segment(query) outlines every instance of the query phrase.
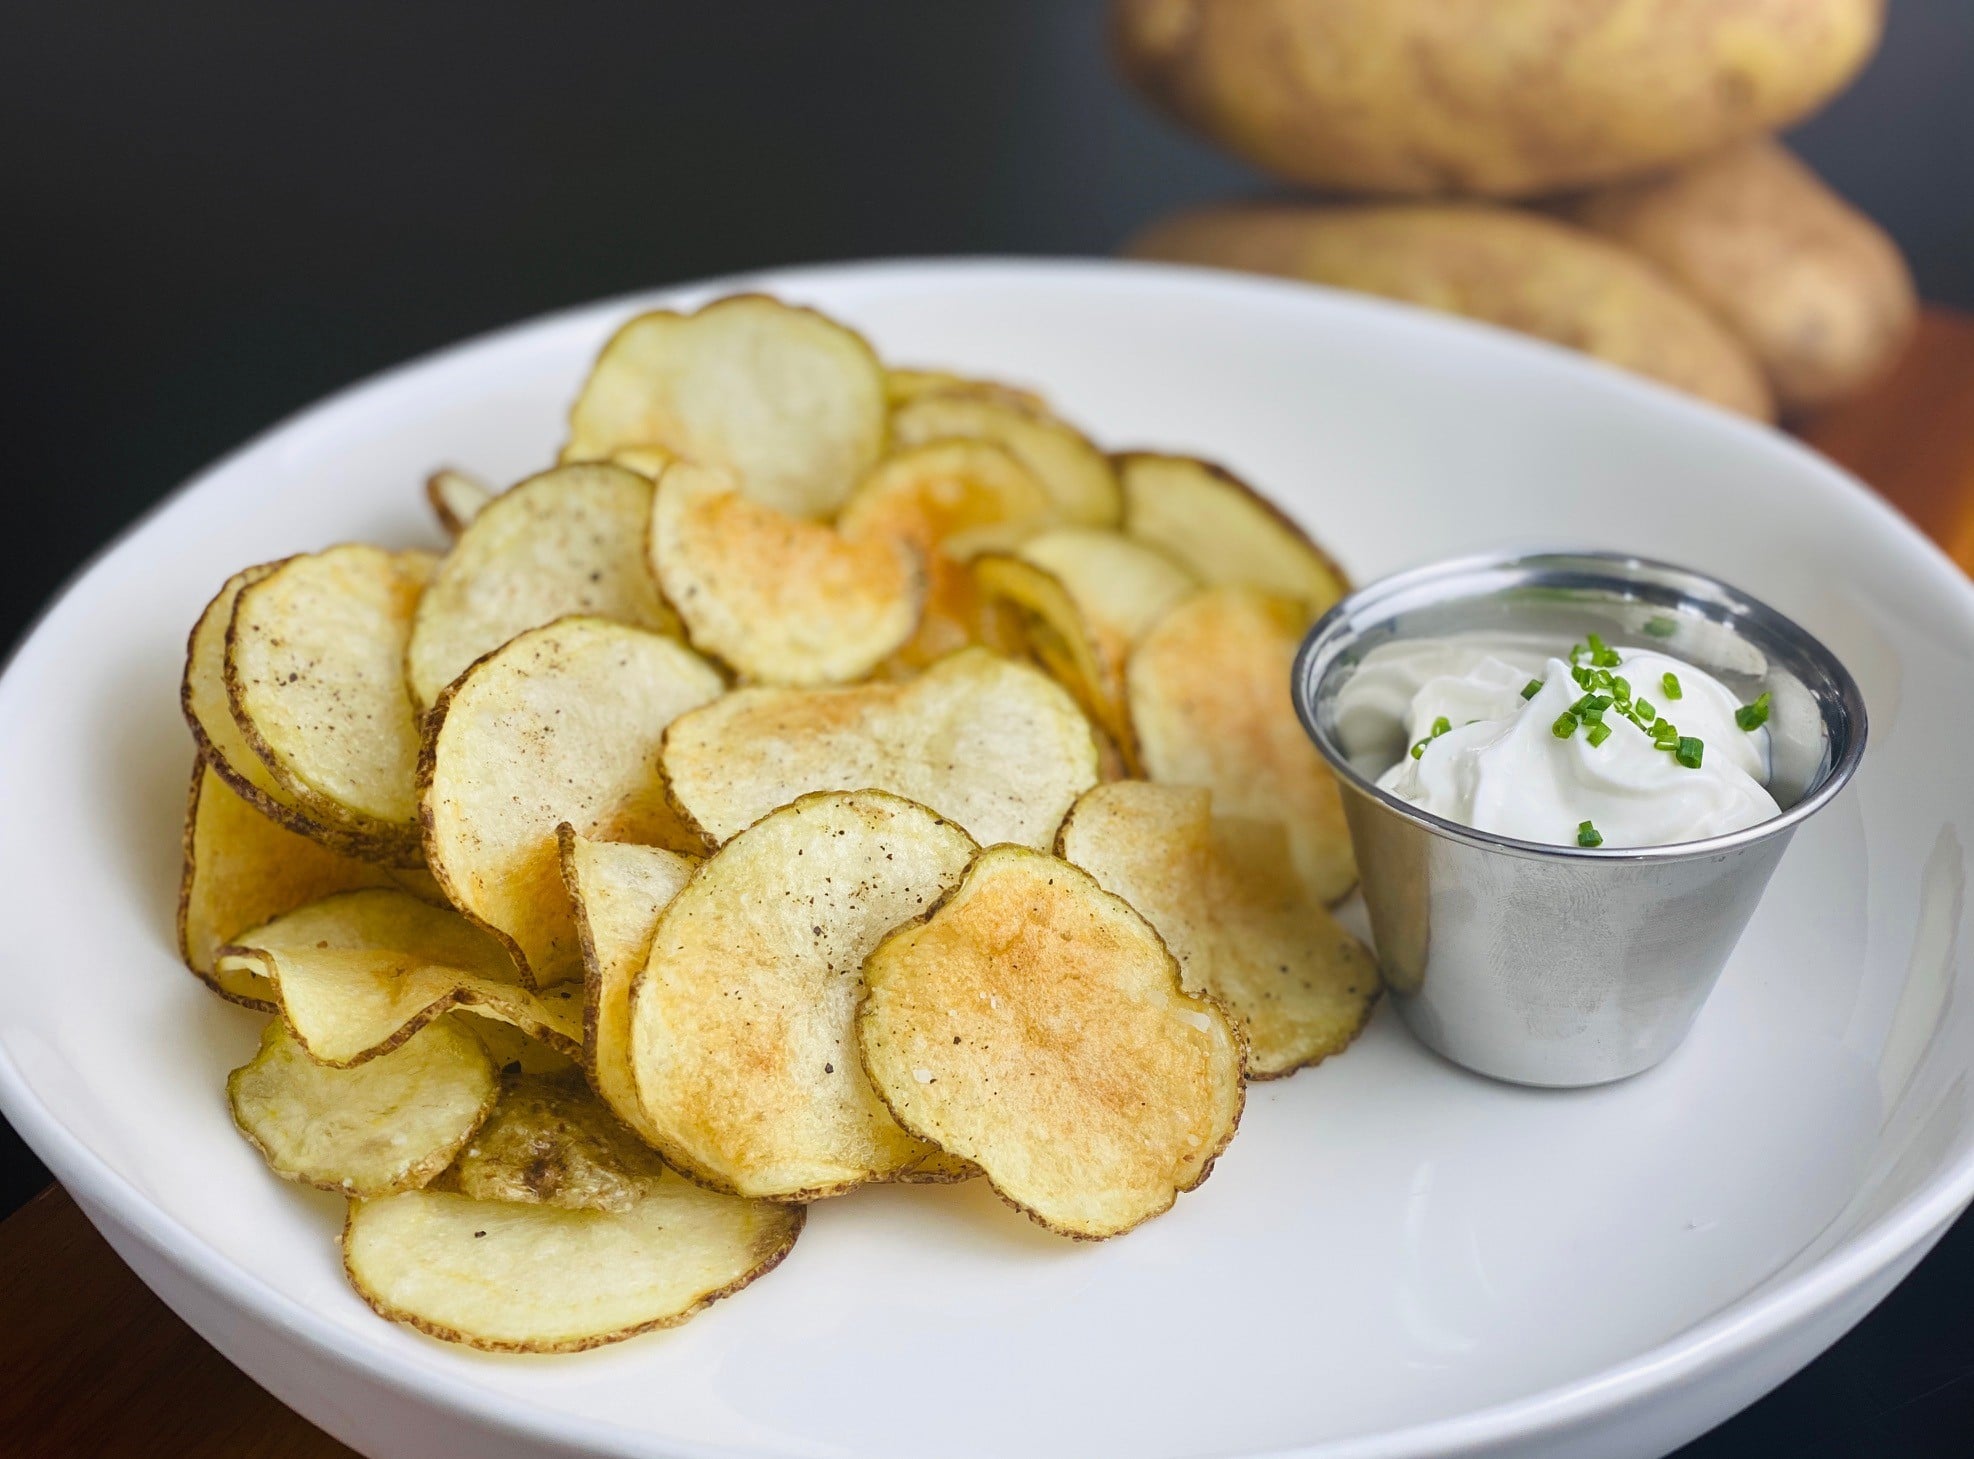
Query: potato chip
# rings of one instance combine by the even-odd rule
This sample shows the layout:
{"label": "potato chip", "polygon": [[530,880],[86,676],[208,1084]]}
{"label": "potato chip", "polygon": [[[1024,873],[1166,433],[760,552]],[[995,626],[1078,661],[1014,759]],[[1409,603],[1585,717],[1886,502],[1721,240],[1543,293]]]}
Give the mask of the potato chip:
{"label": "potato chip", "polygon": [[889,368],[885,373],[887,400],[893,410],[926,394],[960,392],[1003,396],[1023,408],[1039,413],[1047,413],[1048,405],[1044,398],[1032,390],[1003,383],[974,379],[943,370],[918,368]]}
{"label": "potato chip", "polygon": [[426,481],[425,490],[428,502],[446,533],[456,539],[495,496],[495,490],[477,477],[458,469],[446,468],[433,473]]}
{"label": "potato chip", "polygon": [[1097,779],[1097,749],[1089,724],[1065,691],[1036,670],[974,647],[944,658],[916,680],[832,689],[743,689],[680,719],[666,735],[662,759],[675,801],[716,845],[805,792],[878,788],[919,802],[955,823],[983,844],[1006,840],[1046,848],[1071,802]]}
{"label": "potato chip", "polygon": [[291,1180],[356,1197],[375,1197],[423,1186],[446,1169],[495,1108],[502,1087],[484,1048],[471,1034],[445,1018],[430,1024],[396,1048],[355,1068],[334,1068],[314,1061],[281,1020],[269,1021],[254,1059],[231,1073],[226,1088],[235,1123],[276,1172]]}
{"label": "potato chip", "polygon": [[570,825],[558,827],[559,860],[565,887],[574,911],[584,961],[584,1064],[595,1090],[616,1116],[654,1145],[661,1139],[649,1126],[638,1101],[631,1060],[630,997],[632,983],[646,965],[658,919],[692,874],[699,860],[657,847],[596,841],[577,835]]}
{"label": "potato chip", "polygon": [[621,446],[610,453],[610,462],[633,471],[655,482],[665,469],[679,458],[671,452],[654,445]]}
{"label": "potato chip", "polygon": [[656,446],[705,466],[731,470],[749,497],[797,517],[831,515],[882,452],[886,429],[885,375],[870,347],[857,334],[818,313],[759,295],[740,295],[712,302],[690,317],[660,310],[632,318],[605,346],[571,413],[571,437],[562,454],[563,462],[605,459],[622,446]]}
{"label": "potato chip", "polygon": [[691,643],[752,681],[806,686],[858,679],[912,636],[924,597],[924,576],[917,558],[903,543],[873,538],[851,540],[830,526],[789,515],[742,495],[729,474],[683,462],[668,468],[657,486],[650,533],[650,563],[660,587],[683,621]]}
{"label": "potato chip", "polygon": [[304,904],[337,891],[394,884],[385,868],[343,855],[273,821],[239,796],[202,757],[194,767],[184,838],[184,864],[178,907],[178,944],[187,966],[223,996],[272,1012],[272,990],[235,977],[219,980],[215,970],[217,950],[235,935]]}
{"label": "potato chip", "polygon": [[485,1047],[496,1068],[504,1074],[537,1074],[552,1075],[582,1070],[582,1063],[568,1052],[543,1041],[524,1029],[498,1019],[482,1016],[469,1006],[447,1015],[472,1031]]}
{"label": "potato chip", "polygon": [[414,610],[435,565],[431,555],[352,545],[290,559],[240,590],[226,635],[225,685],[241,734],[289,796],[318,815],[347,824],[362,846],[415,861],[417,844],[415,778],[418,744],[417,712],[404,682],[404,656]]}
{"label": "potato chip", "polygon": [[1245,586],[1300,600],[1311,622],[1349,591],[1348,579],[1328,554],[1270,500],[1225,469],[1194,458],[1138,452],[1114,457],[1124,494],[1124,529],[1128,534],[1165,552],[1207,585]]}
{"label": "potato chip", "polygon": [[573,1210],[630,1211],[637,1203],[645,1184],[665,1170],[660,1158],[601,1104],[578,1072],[557,1076],[520,1075],[504,1079],[494,1112],[460,1153],[440,1185],[475,1199],[545,1204]]}
{"label": "potato chip", "polygon": [[1076,430],[1045,412],[1030,408],[1000,392],[968,388],[925,392],[894,411],[891,424],[895,446],[908,448],[948,439],[975,439],[1003,447],[1031,470],[1052,499],[1059,516],[1066,522],[1095,526],[1115,526],[1122,516],[1122,497],[1117,477],[1108,459]]}
{"label": "potato chip", "polygon": [[852,1030],[862,960],[889,930],[931,905],[960,875],[975,848],[967,835],[922,806],[879,791],[805,795],[741,833],[703,865],[660,917],[648,961],[631,992],[632,1061],[639,1100],[661,1151],[678,1169],[742,1195],[808,1200],[900,1174],[931,1152],[896,1126],[863,1077]]}
{"label": "potato chip", "polygon": [[723,687],[717,671],[672,638],[596,618],[568,618],[523,634],[475,665],[444,692],[428,719],[419,775],[428,864],[454,904],[507,943],[524,973],[542,987],[582,974],[581,948],[559,869],[556,828],[565,821],[586,837],[652,842],[681,834],[655,762],[665,727],[681,712],[717,698]]}
{"label": "potato chip", "polygon": [[1285,823],[1297,871],[1317,896],[1334,901],[1354,885],[1356,870],[1337,785],[1296,718],[1290,696],[1290,671],[1307,612],[1301,602],[1240,587],[1205,590],[1170,610],[1143,638],[1128,660],[1126,677],[1131,716],[1145,772],[1155,781],[1209,788],[1217,814],[1275,820]]}
{"label": "potato chip", "polygon": [[676,636],[679,622],[661,597],[646,560],[644,541],[650,523],[653,489],[649,480],[620,466],[595,464],[563,467],[532,477],[499,496],[472,524],[442,563],[418,608],[405,659],[405,673],[420,704],[429,705],[470,664],[523,632],[572,614],[593,615]]}
{"label": "potato chip", "polygon": [[220,966],[246,964],[271,980],[283,1017],[312,1057],[339,1068],[356,1065],[398,1046],[432,1020],[459,1005],[514,1025],[574,1056],[581,1051],[582,1023],[579,989],[552,989],[538,995],[523,986],[502,944],[450,909],[434,907],[398,890],[360,890],[328,896],[243,934],[221,951]]}
{"label": "potato chip", "polygon": [[977,643],[1013,652],[1017,641],[980,593],[967,560],[981,550],[1014,546],[1053,521],[1053,506],[1032,472],[1001,448],[980,441],[945,441],[906,450],[885,459],[856,490],[837,519],[838,530],[853,540],[886,539],[906,545],[924,563],[927,585],[924,607],[912,638],[894,655],[894,667],[905,672],[918,672],[947,653]]}
{"label": "potato chip", "polygon": [[1169,1208],[1178,1194],[1198,1185],[1233,1134],[1241,1112],[1243,1051],[1239,1031],[1215,1002],[1183,991],[1176,962],[1147,921],[1085,872],[1054,857],[1022,847],[996,846],[979,853],[958,887],[925,918],[899,928],[863,964],[867,994],[856,1023],[868,1078],[903,1127],[979,1167],[1002,1196],[1049,1229],[1088,1240],[1116,1235]]}
{"label": "potato chip", "polygon": [[1089,872],[1107,890],[1125,899],[1153,925],[1178,960],[1186,989],[1213,995],[1241,1022],[1247,1041],[1250,1078],[1277,1078],[1344,1049],[1362,1028],[1379,988],[1376,962],[1294,875],[1285,830],[1279,822],[1214,817],[1206,789],[1132,781],[1096,787],[1081,798],[1058,834],[1058,855]]}
{"label": "potato chip", "polygon": [[342,1240],[346,1273],[361,1296],[381,1315],[442,1339],[496,1352],[575,1352],[681,1323],[713,1301],[737,1291],[768,1272],[786,1256],[803,1224],[803,1207],[747,1200],[706,1190],[670,1173],[639,1179],[637,1200],[626,1211],[574,1210],[538,1203],[477,1200],[458,1193],[425,1189],[351,1204]]}
{"label": "potato chip", "polygon": [[978,1167],[965,1160],[935,1148],[894,1177],[901,1184],[956,1184],[975,1178],[981,1173]]}

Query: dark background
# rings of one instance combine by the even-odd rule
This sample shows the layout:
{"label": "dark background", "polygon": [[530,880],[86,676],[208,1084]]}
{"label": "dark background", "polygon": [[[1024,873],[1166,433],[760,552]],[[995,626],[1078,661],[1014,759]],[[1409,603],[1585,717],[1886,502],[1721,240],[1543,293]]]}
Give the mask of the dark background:
{"label": "dark background", "polygon": [[[0,485],[15,516],[0,540],[0,639],[11,641],[81,560],[169,488],[223,450],[332,388],[453,339],[553,307],[663,282],[793,261],[964,252],[1101,254],[1163,211],[1268,185],[1149,116],[1108,74],[1097,0],[829,0],[583,3],[102,3],[13,2],[0,19]],[[1974,306],[1974,7],[1963,0],[1895,0],[1884,52],[1854,88],[1795,134],[1800,151],[1900,239],[1930,300]],[[1966,1456],[1974,1442],[1974,1226],[1964,1224],[1857,1333],[1763,1403],[1694,1446],[1690,1454]],[[0,1216],[46,1184],[47,1174],[0,1124]]]}

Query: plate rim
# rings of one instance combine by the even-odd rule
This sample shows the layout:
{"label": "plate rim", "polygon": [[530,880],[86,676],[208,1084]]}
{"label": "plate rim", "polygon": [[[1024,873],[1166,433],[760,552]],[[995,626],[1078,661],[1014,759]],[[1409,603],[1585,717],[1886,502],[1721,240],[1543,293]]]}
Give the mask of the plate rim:
{"label": "plate rim", "polygon": [[[1758,441],[1878,521],[1974,621],[1974,582],[1891,504],[1833,461],[1777,430],[1555,344],[1412,305],[1296,281],[1241,275],[1210,268],[1129,260],[981,255],[884,258],[760,269],[639,289],[549,310],[481,331],[378,370],[299,407],[189,475],[83,560],[26,625],[0,663],[0,710],[16,663],[55,615],[101,567],[178,502],[310,418],[349,410],[412,375],[504,340],[626,310],[679,306],[732,291],[798,291],[861,280],[950,282],[1066,276],[1085,288],[1133,278],[1378,319],[1374,327],[1435,334],[1452,331],[1480,347],[1578,378],[1579,387],[1636,400],[1641,408],[1686,416],[1688,426]],[[1469,1411],[1408,1426],[1264,1450],[1227,1451],[1244,1459],[1380,1459],[1445,1455],[1560,1434],[1746,1358],[1827,1314],[1916,1251],[1922,1253],[1974,1199],[1974,1141],[1954,1161],[1803,1271],[1752,1291],[1642,1352],[1589,1374]],[[360,1335],[339,1328],[244,1267],[160,1207],[85,1144],[30,1088],[4,1045],[0,1045],[0,1110],[93,1222],[100,1209],[152,1254],[229,1304],[290,1336],[313,1352],[414,1403],[442,1404],[529,1440],[614,1454],[654,1453],[653,1442],[678,1459],[782,1459],[776,1450],[671,1439],[613,1422],[555,1413],[438,1367],[438,1354],[384,1354]]]}

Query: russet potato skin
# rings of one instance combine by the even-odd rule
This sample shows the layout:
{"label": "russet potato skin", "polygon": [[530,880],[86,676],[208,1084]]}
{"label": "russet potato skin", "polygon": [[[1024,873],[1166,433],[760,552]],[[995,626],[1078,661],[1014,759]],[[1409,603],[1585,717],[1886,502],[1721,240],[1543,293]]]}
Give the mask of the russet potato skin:
{"label": "russet potato skin", "polygon": [[1806,412],[1854,394],[1884,373],[1896,359],[1915,326],[1917,305],[1913,282],[1898,248],[1881,228],[1838,196],[1781,144],[1765,138],[1732,147],[1670,173],[1600,189],[1557,202],[1555,212],[1636,252],[1676,280],[1741,338],[1764,367],[1783,411]]}
{"label": "russet potato skin", "polygon": [[1161,109],[1257,167],[1296,184],[1397,197],[1442,194],[1526,197],[1636,176],[1787,125],[1813,111],[1847,83],[1877,47],[1885,0],[1112,0],[1112,45],[1126,77]]}
{"label": "russet potato skin", "polygon": [[1661,271],[1629,251],[1573,225],[1527,210],[1481,203],[1231,205],[1182,214],[1154,225],[1126,247],[1134,257],[1222,267],[1310,281],[1379,295],[1477,319],[1562,344],[1756,419],[1773,419],[1774,406],[1766,381],[1747,348]]}

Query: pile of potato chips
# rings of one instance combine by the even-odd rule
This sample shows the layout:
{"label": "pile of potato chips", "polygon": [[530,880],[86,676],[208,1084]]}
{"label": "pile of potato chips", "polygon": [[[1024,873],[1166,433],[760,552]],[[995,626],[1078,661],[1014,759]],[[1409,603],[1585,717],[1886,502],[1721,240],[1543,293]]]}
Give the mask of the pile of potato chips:
{"label": "pile of potato chips", "polygon": [[1104,454],[1028,392],[930,371],[886,370],[858,335],[821,315],[757,295],[633,319],[608,343],[576,401],[561,464],[497,494],[455,471],[427,484],[452,546],[443,556],[352,544],[244,569],[222,586],[190,634],[182,704],[199,746],[186,827],[179,938],[186,963],[222,997],[276,1015],[227,1088],[236,1122],[279,1175],[348,1196],[343,1252],[350,1281],[380,1314],[485,1349],[570,1352],[677,1322],[778,1265],[801,1230],[805,1205],[869,1182],[987,1180],[1008,1203],[1060,1234],[1093,1240],[1130,1230],[1200,1182],[1236,1130],[1246,1079],[1279,1077],[1345,1048],[1378,988],[1372,960],[1326,910],[1355,879],[1335,787],[1291,713],[1288,665],[1305,626],[1344,590],[1340,573],[1303,533],[1233,476],[1187,457]]}

